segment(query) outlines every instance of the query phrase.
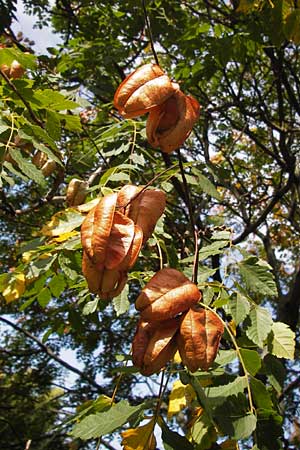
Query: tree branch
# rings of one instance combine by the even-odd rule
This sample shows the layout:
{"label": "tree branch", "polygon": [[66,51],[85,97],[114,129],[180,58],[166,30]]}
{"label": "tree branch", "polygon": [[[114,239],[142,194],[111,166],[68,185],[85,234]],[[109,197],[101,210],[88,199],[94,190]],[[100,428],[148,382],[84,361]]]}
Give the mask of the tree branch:
{"label": "tree branch", "polygon": [[37,344],[43,352],[62,366],[68,370],[76,374],[81,378],[91,384],[95,388],[96,388],[99,393],[105,394],[106,392],[97,382],[75,367],[63,360],[52,351],[48,346],[43,343],[36,337],[26,330],[22,328],[5,318],[0,316],[0,321],[8,325],[13,328],[17,331],[22,333]]}

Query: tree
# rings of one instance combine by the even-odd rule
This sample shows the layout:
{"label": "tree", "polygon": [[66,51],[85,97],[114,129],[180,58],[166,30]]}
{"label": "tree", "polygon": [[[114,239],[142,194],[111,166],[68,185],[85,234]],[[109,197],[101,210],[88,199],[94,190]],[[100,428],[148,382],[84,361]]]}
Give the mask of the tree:
{"label": "tree", "polygon": [[[0,241],[3,271],[0,280],[4,329],[2,403],[18,412],[4,421],[5,447],[56,448],[94,448],[96,444],[115,449],[114,437],[122,435],[124,449],[155,448],[152,432],[156,423],[161,429],[164,448],[203,449],[234,448],[262,450],[297,448],[297,433],[290,428],[296,419],[299,396],[299,304],[300,300],[299,237],[299,113],[300,109],[299,40],[300,5],[292,0],[231,1],[153,1],[137,3],[129,0],[118,2],[56,2],[53,8],[48,2],[24,2],[28,12],[37,14],[41,28],[50,19],[64,40],[64,46],[38,58],[24,40],[17,39],[10,27],[14,9],[3,26],[0,55],[1,85],[0,151],[2,156],[1,223],[4,232]],[[202,294],[200,303],[207,316],[218,317],[225,329],[216,359],[208,368],[191,373],[176,356],[158,376],[144,377],[132,363],[131,346],[139,316],[133,304],[146,283],[163,267],[174,268],[196,283]],[[158,188],[166,193],[167,208],[128,276],[128,281],[122,293],[109,302],[90,292],[82,270],[82,248],[79,231],[87,212],[101,197],[107,198],[128,184]],[[156,60],[173,81],[179,82],[181,91],[194,97],[201,105],[200,118],[180,150],[166,154],[150,146],[145,136],[146,117],[124,119],[112,105],[114,93],[122,80],[139,66]],[[58,352],[66,348],[73,349],[82,365],[80,370],[62,359]],[[78,378],[72,387],[65,390],[61,369],[75,372]],[[80,205],[74,205],[73,178],[80,179],[83,198]],[[8,71],[15,59],[27,71],[20,77]],[[26,422],[27,410],[42,402],[44,416],[40,416],[38,407]],[[63,389],[60,398],[52,397],[54,383]],[[20,420],[19,443],[13,438],[18,416]],[[6,330],[12,328],[16,334],[8,335]],[[29,392],[25,403],[19,399]]]}

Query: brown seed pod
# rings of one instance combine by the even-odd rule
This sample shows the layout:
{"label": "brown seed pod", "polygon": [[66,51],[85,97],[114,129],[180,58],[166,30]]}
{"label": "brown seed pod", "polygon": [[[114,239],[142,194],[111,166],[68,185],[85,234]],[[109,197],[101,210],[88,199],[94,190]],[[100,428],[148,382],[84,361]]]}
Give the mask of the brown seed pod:
{"label": "brown seed pod", "polygon": [[66,202],[68,206],[77,206],[83,203],[84,203],[85,199],[87,195],[88,183],[82,180],[75,178],[73,178],[69,183],[67,188],[66,197]]}
{"label": "brown seed pod", "polygon": [[97,205],[88,214],[81,226],[81,235],[82,247],[90,259],[95,264],[104,264],[106,256],[106,249],[113,222],[117,198],[117,194],[109,194],[101,199]]}
{"label": "brown seed pod", "polygon": [[9,77],[15,79],[21,78],[24,75],[25,71],[24,67],[16,60],[13,60],[13,61],[10,66]]}
{"label": "brown seed pod", "polygon": [[136,334],[133,343],[133,361],[136,366],[141,368],[141,373],[148,376],[158,371],[165,366],[167,362],[173,358],[177,350],[176,333],[179,327],[179,319],[176,318],[162,322],[151,323],[140,320]]}
{"label": "brown seed pod", "polygon": [[140,67],[128,76],[119,86],[114,97],[114,105],[124,117],[129,118],[138,116],[144,114],[153,108],[161,104],[175,92],[179,89],[178,84],[172,83],[168,76],[164,74],[161,68],[155,64],[147,64]]}
{"label": "brown seed pod", "polygon": [[129,217],[142,229],[144,237],[143,238],[143,244],[148,240],[152,233],[158,220],[164,212],[166,203],[166,197],[164,192],[158,189],[146,189],[141,192],[143,187],[137,187],[129,185],[125,185],[119,192],[117,205],[121,208],[123,208],[124,213]]}
{"label": "brown seed pod", "polygon": [[164,268],[155,274],[142,291],[136,301],[136,309],[140,311],[143,320],[152,321],[169,319],[185,311],[191,306],[197,303],[201,299],[201,294],[196,285],[189,280],[180,272],[174,269]]}
{"label": "brown seed pod", "polygon": [[48,159],[47,154],[39,150],[34,154],[34,155],[32,159],[32,163],[38,168],[42,168],[46,163]]}
{"label": "brown seed pod", "polygon": [[177,338],[177,343],[182,361],[191,372],[195,372],[200,368],[206,371],[211,366],[216,356],[219,347],[219,343],[224,330],[223,324],[216,314],[208,310],[195,306],[190,308],[181,320],[180,329]]}
{"label": "brown seed pod", "polygon": [[44,176],[50,176],[55,170],[57,166],[57,164],[54,160],[50,159],[48,159],[45,164],[41,167],[41,170]]}
{"label": "brown seed pod", "polygon": [[178,90],[167,100],[156,108],[151,110],[147,122],[146,130],[148,142],[155,148],[160,148],[164,153],[169,153],[180,147],[189,135],[196,121],[198,120],[200,112],[200,105],[193,97],[187,96]]}
{"label": "brown seed pod", "polygon": [[144,356],[143,365],[141,371],[142,374],[148,376],[161,370],[174,356],[177,350],[176,335],[177,329],[178,331],[179,324],[177,319],[173,319],[170,323],[164,323],[161,327],[156,329],[151,338],[148,345]]}
{"label": "brown seed pod", "polygon": [[103,267],[97,266],[91,261],[85,252],[83,252],[82,265],[82,270],[83,274],[87,280],[88,286],[90,291],[95,294],[98,294],[102,300],[109,300],[121,293],[127,281],[127,276],[126,272],[119,270],[108,270]]}

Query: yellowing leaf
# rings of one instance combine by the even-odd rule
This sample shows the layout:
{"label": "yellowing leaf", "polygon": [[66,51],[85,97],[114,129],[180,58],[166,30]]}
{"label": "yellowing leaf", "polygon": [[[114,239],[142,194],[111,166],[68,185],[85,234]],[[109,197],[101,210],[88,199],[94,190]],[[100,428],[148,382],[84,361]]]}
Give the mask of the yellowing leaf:
{"label": "yellowing leaf", "polygon": [[182,384],[180,380],[174,382],[169,398],[168,413],[167,415],[169,419],[176,414],[189,405],[195,396],[195,393],[192,386]]}
{"label": "yellowing leaf", "polygon": [[236,336],[236,324],[234,320],[231,320],[228,324],[234,336]]}
{"label": "yellowing leaf", "polygon": [[155,424],[154,417],[146,425],[133,429],[129,429],[121,433],[123,439],[121,443],[124,450],[155,450],[156,446],[156,440],[153,432]]}
{"label": "yellowing leaf", "polygon": [[69,232],[61,234],[60,236],[54,238],[53,241],[56,242],[60,243],[66,241],[71,237],[78,235],[79,233],[80,232],[74,230]]}
{"label": "yellowing leaf", "polygon": [[5,299],[7,303],[9,303],[21,297],[25,291],[25,275],[22,273],[12,273],[10,277],[9,282],[7,286],[3,291],[2,294]]}
{"label": "yellowing leaf", "polygon": [[175,364],[180,364],[182,361],[180,356],[179,351],[177,351],[174,356],[173,360]]}
{"label": "yellowing leaf", "polygon": [[35,253],[34,251],[27,251],[22,254],[22,260],[24,263],[28,263],[30,262],[32,258]]}
{"label": "yellowing leaf", "polygon": [[84,217],[80,212],[71,208],[69,208],[63,211],[60,211],[52,216],[51,220],[43,226],[41,231],[43,235],[48,236],[60,236],[64,234],[69,233],[82,224]]}

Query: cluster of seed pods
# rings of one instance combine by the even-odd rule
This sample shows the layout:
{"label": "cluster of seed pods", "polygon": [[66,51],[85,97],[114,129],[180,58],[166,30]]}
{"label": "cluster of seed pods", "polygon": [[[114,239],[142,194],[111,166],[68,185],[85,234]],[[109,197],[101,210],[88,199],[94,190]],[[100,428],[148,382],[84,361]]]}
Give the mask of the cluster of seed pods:
{"label": "cluster of seed pods", "polygon": [[182,360],[182,361],[192,373],[200,369],[207,370],[215,359],[218,349],[220,340],[224,330],[222,321],[216,314],[197,305],[202,296],[196,285],[190,281],[179,271],[169,268],[164,268],[155,274],[142,291],[136,301],[136,308],[141,314],[133,342],[133,363],[140,368],[141,373],[148,376],[162,369],[174,356],[178,349]]}
{"label": "cluster of seed pods", "polygon": [[114,98],[114,105],[125,118],[133,118],[149,112],[146,129],[147,139],[151,146],[155,148],[160,148],[164,153],[169,153],[180,147],[189,135],[200,114],[200,104],[192,97],[184,94],[180,89],[178,84],[171,81],[159,66],[155,64],[147,64],[140,67],[131,74],[121,83],[116,92]]}
{"label": "cluster of seed pods", "polygon": [[102,300],[108,300],[120,294],[126,284],[128,271],[135,263],[142,246],[148,239],[152,233],[157,221],[164,211],[166,200],[164,192],[158,189],[145,189],[131,185],[126,185],[117,193],[110,194],[102,198],[99,202],[88,214],[81,227],[81,238],[83,250],[82,271],[87,280],[89,289],[93,293],[98,294]]}

